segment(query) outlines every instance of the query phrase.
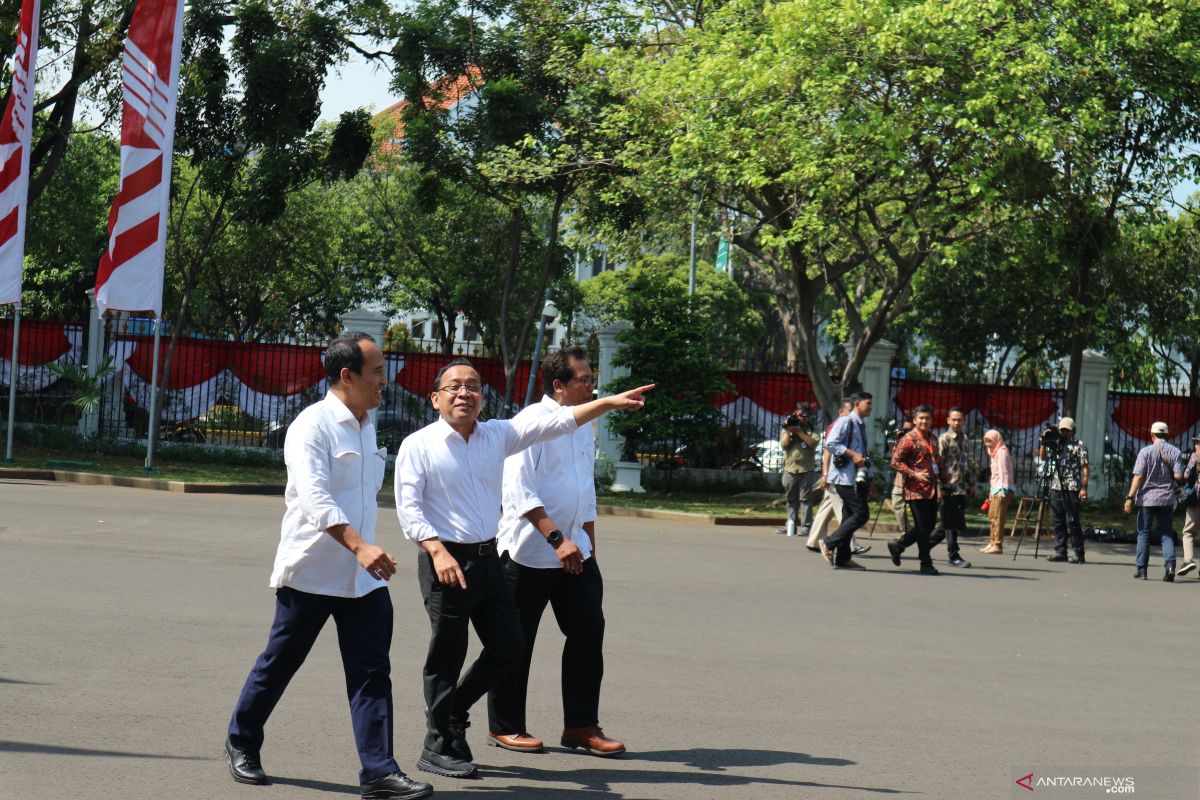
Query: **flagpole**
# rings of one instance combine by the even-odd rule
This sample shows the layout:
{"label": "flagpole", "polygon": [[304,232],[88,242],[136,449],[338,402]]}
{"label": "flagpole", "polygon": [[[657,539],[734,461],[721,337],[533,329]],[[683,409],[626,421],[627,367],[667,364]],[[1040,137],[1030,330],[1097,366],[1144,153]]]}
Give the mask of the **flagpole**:
{"label": "flagpole", "polygon": [[145,470],[152,471],[155,467],[155,444],[159,429],[159,391],[158,387],[161,320],[157,316],[154,322],[154,338],[150,414],[148,434],[147,454],[145,464]]}
{"label": "flagpole", "polygon": [[19,351],[20,321],[21,306],[16,302],[13,306],[14,311],[13,324],[13,342],[9,376],[9,394],[7,428],[6,457],[7,462],[13,462],[13,453],[17,367]]}

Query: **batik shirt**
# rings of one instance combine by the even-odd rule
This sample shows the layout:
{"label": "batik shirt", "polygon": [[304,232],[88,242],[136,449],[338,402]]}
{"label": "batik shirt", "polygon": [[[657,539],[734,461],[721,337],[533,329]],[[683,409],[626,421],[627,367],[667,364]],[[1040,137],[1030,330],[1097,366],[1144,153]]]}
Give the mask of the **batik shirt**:
{"label": "batik shirt", "polygon": [[[1088,452],[1086,446],[1082,441],[1073,438],[1060,446],[1059,468],[1055,470],[1051,464],[1050,477],[1050,489],[1058,491],[1078,492],[1082,486],[1082,466],[1088,463]],[[1062,479],[1060,484],[1059,477],[1060,473]]]}
{"label": "batik shirt", "polygon": [[[927,500],[936,498],[939,471],[938,442],[931,433],[925,434],[914,428],[902,437],[898,442],[892,456],[891,467],[904,476],[904,496],[906,500]],[[919,480],[914,473],[926,471],[932,479],[927,482]]]}
{"label": "batik shirt", "polygon": [[942,473],[942,489],[945,495],[966,495],[969,487],[973,482],[974,465],[969,452],[969,444],[965,433],[957,435],[948,430],[938,438]]}

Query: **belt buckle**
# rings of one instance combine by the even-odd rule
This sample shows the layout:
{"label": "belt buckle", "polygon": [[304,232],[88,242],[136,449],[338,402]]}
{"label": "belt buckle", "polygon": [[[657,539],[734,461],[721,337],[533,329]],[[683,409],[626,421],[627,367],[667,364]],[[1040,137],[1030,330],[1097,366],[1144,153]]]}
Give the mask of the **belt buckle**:
{"label": "belt buckle", "polygon": [[483,542],[478,545],[478,555],[485,556],[495,552],[495,542],[494,541]]}

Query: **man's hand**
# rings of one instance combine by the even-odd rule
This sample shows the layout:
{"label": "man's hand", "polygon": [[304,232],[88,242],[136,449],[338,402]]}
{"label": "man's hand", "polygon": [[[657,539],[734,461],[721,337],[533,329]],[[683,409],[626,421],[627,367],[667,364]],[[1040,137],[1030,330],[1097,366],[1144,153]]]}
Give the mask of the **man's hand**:
{"label": "man's hand", "polygon": [[640,410],[644,405],[645,401],[644,394],[655,388],[655,384],[650,384],[633,389],[610,397],[611,407],[617,410]]}
{"label": "man's hand", "polygon": [[1128,513],[1132,513],[1133,509],[1133,500],[1127,499],[1124,504],[1124,512],[1128,514]]}
{"label": "man's hand", "polygon": [[853,463],[857,466],[861,466],[865,462],[865,457],[860,453],[850,450],[846,450],[845,453],[849,455]]}
{"label": "man's hand", "polygon": [[564,538],[563,540],[555,550],[556,555],[562,565],[564,570],[571,574],[576,575],[582,572],[583,559],[582,554],[577,545],[570,538]]}
{"label": "man's hand", "polygon": [[917,480],[923,483],[932,483],[932,474],[927,470],[917,470],[912,473]]}
{"label": "man's hand", "polygon": [[358,564],[373,577],[387,581],[396,571],[396,562],[394,558],[381,548],[375,545],[363,543],[355,553]]}
{"label": "man's hand", "polygon": [[431,553],[434,571],[442,585],[466,589],[467,585],[464,574],[459,564],[446,548],[441,547],[435,552]]}
{"label": "man's hand", "polygon": [[1086,501],[1088,498],[1088,491],[1086,487],[1082,487],[1079,491],[1079,497],[1080,501]]}

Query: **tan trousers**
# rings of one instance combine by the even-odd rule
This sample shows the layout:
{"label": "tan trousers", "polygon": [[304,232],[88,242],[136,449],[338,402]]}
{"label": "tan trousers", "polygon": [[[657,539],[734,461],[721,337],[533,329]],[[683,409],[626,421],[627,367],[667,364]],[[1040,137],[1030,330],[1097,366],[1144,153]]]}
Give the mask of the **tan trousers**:
{"label": "tan trousers", "polygon": [[901,536],[907,531],[904,494],[903,485],[894,485],[890,497],[890,502],[895,519],[898,532]]}
{"label": "tan trousers", "polygon": [[989,526],[989,544],[1002,546],[1005,529],[1006,512],[1011,498],[1008,494],[1001,495],[997,494],[990,497],[988,513]]}
{"label": "tan trousers", "polygon": [[1194,560],[1194,535],[1200,528],[1200,505],[1186,508],[1185,521],[1182,530],[1183,557],[1185,562]]}
{"label": "tan trousers", "polygon": [[[816,548],[818,540],[836,525],[840,525],[842,514],[842,500],[836,491],[827,486],[823,493],[823,499],[814,516],[807,542],[807,546]],[[852,541],[851,546],[856,547],[856,543]]]}

